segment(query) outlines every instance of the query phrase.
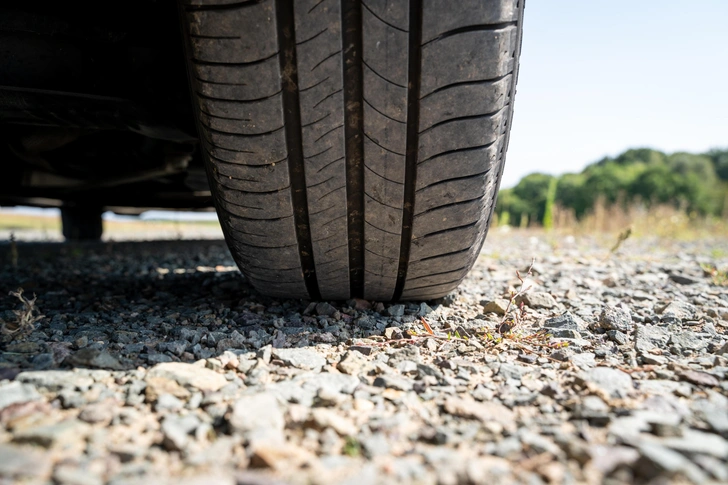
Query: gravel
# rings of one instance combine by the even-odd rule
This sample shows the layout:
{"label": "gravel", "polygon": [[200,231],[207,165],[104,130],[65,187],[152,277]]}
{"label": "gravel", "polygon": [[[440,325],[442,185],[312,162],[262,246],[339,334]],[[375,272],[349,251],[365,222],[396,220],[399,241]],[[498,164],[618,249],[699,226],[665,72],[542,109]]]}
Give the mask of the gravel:
{"label": "gravel", "polygon": [[[722,483],[728,478],[728,290],[701,276],[700,264],[727,266],[728,243],[719,240],[675,241],[644,239],[626,241],[617,254],[608,254],[613,241],[591,237],[494,232],[475,268],[455,293],[437,301],[392,304],[355,299],[344,302],[315,302],[271,299],[257,294],[235,268],[222,241],[108,242],[101,244],[18,243],[18,266],[0,265],[0,289],[37,296],[29,328],[0,335],[0,483],[184,483],[264,484],[415,483]],[[0,326],[15,330],[18,312],[29,312],[15,296],[0,297]],[[517,269],[530,289],[521,294]],[[524,274],[535,256],[534,274]],[[11,250],[0,244],[0,259]]]}

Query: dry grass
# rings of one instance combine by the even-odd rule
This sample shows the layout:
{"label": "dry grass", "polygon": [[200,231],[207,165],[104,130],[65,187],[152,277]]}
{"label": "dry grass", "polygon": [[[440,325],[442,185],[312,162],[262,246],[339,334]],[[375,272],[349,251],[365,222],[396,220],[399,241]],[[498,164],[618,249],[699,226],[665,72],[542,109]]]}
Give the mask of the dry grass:
{"label": "dry grass", "polygon": [[[187,230],[211,232],[219,228],[219,222],[215,220],[207,221],[144,220],[104,220],[103,225],[105,238],[113,239],[117,237],[125,239],[134,234],[152,234],[159,233],[182,236]],[[36,234],[33,239],[37,239],[39,234],[41,240],[55,240],[62,239],[60,217],[44,215],[35,215],[0,212],[0,233],[9,234],[14,234],[17,240],[25,240],[32,233]]]}
{"label": "dry grass", "polygon": [[[694,213],[690,214],[683,210],[667,205],[652,206],[648,208],[640,204],[625,206],[619,203],[610,205],[598,200],[593,210],[577,221],[573,210],[557,206],[553,208],[553,231],[558,232],[568,232],[575,235],[598,234],[623,234],[628,230],[631,237],[660,237],[683,240],[691,240],[720,237],[728,237],[728,218],[706,217]],[[541,226],[533,225],[534,229]]]}
{"label": "dry grass", "polygon": [[23,295],[24,290],[19,287],[17,291],[10,291],[9,295],[18,299],[22,304],[21,308],[17,310],[12,310],[15,317],[15,321],[9,322],[0,321],[0,333],[8,340],[14,340],[29,335],[35,328],[35,323],[44,317],[35,305],[37,298],[35,294],[31,300]]}

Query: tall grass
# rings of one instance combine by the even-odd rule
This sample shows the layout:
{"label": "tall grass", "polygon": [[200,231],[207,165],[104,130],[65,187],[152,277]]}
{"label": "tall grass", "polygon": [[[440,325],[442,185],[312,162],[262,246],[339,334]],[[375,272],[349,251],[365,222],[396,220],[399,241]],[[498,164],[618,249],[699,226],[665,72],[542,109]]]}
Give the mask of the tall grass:
{"label": "tall grass", "polygon": [[[617,233],[631,227],[633,236],[654,236],[681,239],[692,239],[708,237],[728,237],[728,217],[701,216],[670,205],[656,205],[648,206],[638,203],[627,205],[621,203],[607,204],[603,199],[596,202],[593,209],[578,220],[573,210],[554,204],[551,209],[550,226],[555,231],[579,234],[602,233]],[[541,226],[531,221],[530,227],[536,228]],[[550,228],[544,223],[543,228]]]}

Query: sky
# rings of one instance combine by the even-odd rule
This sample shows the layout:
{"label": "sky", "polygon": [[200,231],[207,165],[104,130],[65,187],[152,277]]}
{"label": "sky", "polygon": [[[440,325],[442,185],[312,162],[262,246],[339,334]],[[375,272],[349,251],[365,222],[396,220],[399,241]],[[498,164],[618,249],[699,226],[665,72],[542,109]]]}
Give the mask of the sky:
{"label": "sky", "polygon": [[581,171],[586,165],[609,155],[614,156],[629,148],[649,147],[668,152],[681,151],[702,152],[715,147],[728,147],[728,0],[526,0],[521,62],[512,130],[502,186],[510,187],[532,171],[556,174]]}

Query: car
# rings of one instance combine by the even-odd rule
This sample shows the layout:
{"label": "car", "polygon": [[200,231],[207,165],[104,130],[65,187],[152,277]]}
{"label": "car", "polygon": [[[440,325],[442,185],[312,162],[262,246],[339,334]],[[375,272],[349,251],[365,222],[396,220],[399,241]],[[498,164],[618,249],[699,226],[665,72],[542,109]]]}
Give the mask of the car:
{"label": "car", "polygon": [[0,204],[61,208],[64,237],[71,241],[100,239],[102,211],[133,214],[152,208],[217,211],[230,251],[247,279],[260,292],[277,297],[340,300],[356,297],[382,301],[440,298],[458,286],[476,260],[490,224],[508,145],[522,34],[524,0],[206,0],[106,2],[28,1],[0,6],[0,151]]}

